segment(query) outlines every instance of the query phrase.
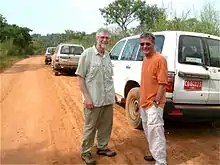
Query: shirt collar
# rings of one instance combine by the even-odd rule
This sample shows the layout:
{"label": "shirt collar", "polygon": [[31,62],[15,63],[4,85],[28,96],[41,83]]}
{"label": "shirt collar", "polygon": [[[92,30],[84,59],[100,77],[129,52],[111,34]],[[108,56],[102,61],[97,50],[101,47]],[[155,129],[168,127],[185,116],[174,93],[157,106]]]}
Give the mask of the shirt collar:
{"label": "shirt collar", "polygon": [[[98,51],[95,46],[94,44],[93,48],[96,55],[100,55]],[[103,56],[104,57],[108,54],[106,50]]]}

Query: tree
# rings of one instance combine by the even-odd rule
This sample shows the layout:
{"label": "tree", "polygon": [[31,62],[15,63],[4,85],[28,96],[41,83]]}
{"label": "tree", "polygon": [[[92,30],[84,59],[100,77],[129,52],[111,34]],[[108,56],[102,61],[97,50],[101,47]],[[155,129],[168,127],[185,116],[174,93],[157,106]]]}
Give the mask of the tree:
{"label": "tree", "polygon": [[220,16],[219,11],[217,11],[210,3],[206,3],[208,4],[204,5],[203,9],[202,9],[200,14],[201,24],[200,31],[202,31],[206,33],[217,35],[220,35],[220,18],[219,20]]}
{"label": "tree", "polygon": [[138,19],[140,22],[140,27],[144,27],[145,30],[149,30],[153,29],[155,23],[156,23],[161,19],[167,20],[166,19],[166,12],[164,8],[160,8],[155,5],[149,6],[151,5],[145,5],[145,6],[140,8],[136,11],[136,15]]}
{"label": "tree", "polygon": [[[0,43],[7,43],[9,49],[14,48],[16,48],[17,51],[22,54],[26,54],[28,50],[29,51],[30,46],[32,43],[32,38],[30,34],[30,33],[32,30],[26,27],[21,27],[14,24],[8,24],[7,21],[4,16],[0,14]],[[11,44],[13,45],[10,45]]]}
{"label": "tree", "polygon": [[126,31],[129,24],[136,20],[137,20],[137,15],[135,14],[136,12],[137,11],[145,6],[145,1],[137,0],[116,0],[108,5],[108,6],[101,9],[99,9],[101,13],[101,14],[105,20],[107,25],[116,23],[121,29]]}

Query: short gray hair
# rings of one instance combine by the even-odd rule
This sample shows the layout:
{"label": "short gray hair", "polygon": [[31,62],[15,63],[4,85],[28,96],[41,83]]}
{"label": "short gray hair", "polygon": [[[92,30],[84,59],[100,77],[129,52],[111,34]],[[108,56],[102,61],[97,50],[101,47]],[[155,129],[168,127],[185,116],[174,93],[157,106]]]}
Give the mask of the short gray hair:
{"label": "short gray hair", "polygon": [[155,42],[155,37],[152,33],[148,32],[144,32],[140,34],[140,40],[142,38],[146,38],[150,37],[153,42]]}
{"label": "short gray hair", "polygon": [[101,32],[108,33],[109,34],[109,38],[110,37],[110,33],[108,29],[104,28],[99,28],[96,33],[96,37],[98,37],[99,33],[103,33]]}

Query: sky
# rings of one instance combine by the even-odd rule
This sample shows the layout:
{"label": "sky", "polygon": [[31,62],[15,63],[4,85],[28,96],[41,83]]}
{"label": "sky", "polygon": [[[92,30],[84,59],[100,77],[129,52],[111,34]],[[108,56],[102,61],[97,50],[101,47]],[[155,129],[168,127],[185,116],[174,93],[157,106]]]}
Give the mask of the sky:
{"label": "sky", "polygon": [[[62,33],[66,30],[81,31],[88,33],[96,32],[99,27],[105,27],[104,24],[105,21],[100,12],[98,8],[103,8],[115,0],[34,0],[1,0],[0,7],[0,12],[7,20],[8,24],[17,24],[18,26],[27,27],[33,30],[32,34],[33,33],[38,33],[44,35],[54,33]],[[215,8],[215,9],[220,11],[220,0],[145,0],[149,5],[156,4],[160,7],[166,7],[170,13],[174,13],[175,10],[178,16],[181,16],[183,12],[190,10],[192,15],[198,15],[200,10],[202,9],[207,2],[211,2]],[[137,22],[135,22],[129,26],[133,27],[137,25]],[[108,27],[116,27],[112,25]]]}

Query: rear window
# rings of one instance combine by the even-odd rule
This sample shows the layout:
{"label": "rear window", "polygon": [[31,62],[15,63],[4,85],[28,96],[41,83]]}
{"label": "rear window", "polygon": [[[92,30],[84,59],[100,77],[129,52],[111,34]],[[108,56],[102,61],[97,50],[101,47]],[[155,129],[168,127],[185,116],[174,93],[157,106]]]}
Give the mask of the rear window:
{"label": "rear window", "polygon": [[61,47],[61,49],[60,53],[63,54],[69,54],[82,55],[80,54],[84,51],[83,47],[77,46],[71,46],[65,45]]}
{"label": "rear window", "polygon": [[55,50],[55,47],[50,47],[48,48],[47,49],[47,53],[48,53],[52,54]]}
{"label": "rear window", "polygon": [[186,64],[205,64],[205,53],[202,40],[200,37],[193,36],[189,36],[184,35],[180,36],[179,43],[178,61],[179,63]]}

